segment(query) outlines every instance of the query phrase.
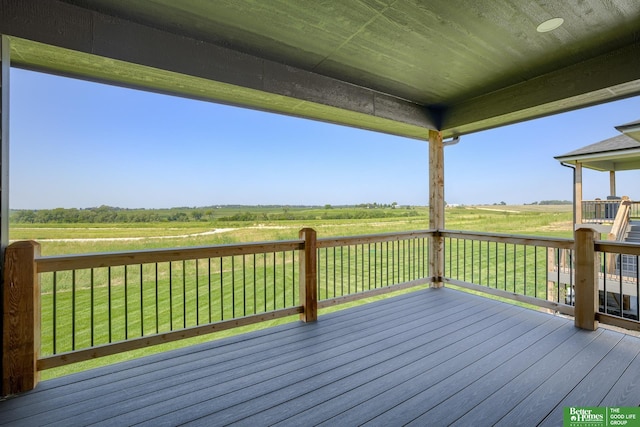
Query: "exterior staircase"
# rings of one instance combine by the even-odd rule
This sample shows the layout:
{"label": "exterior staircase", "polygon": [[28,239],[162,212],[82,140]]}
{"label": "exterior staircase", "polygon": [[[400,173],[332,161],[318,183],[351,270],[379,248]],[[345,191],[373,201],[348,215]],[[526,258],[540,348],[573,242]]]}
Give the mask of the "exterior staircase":
{"label": "exterior staircase", "polygon": [[629,222],[628,232],[626,237],[624,241],[627,242],[640,244],[640,220],[633,220]]}

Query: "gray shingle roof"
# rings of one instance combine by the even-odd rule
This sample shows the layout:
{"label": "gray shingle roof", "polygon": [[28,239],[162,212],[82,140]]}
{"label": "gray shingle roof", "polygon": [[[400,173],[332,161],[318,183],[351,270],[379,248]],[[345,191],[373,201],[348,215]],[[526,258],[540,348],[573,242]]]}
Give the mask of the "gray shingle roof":
{"label": "gray shingle roof", "polygon": [[640,126],[640,120],[639,120],[632,122],[617,126],[616,125],[616,129],[620,130],[621,129],[627,128]]}
{"label": "gray shingle roof", "polygon": [[559,160],[563,158],[602,153],[620,151],[631,149],[640,149],[640,143],[627,135],[618,135],[618,136],[601,141],[578,149],[560,156],[555,156],[554,158]]}

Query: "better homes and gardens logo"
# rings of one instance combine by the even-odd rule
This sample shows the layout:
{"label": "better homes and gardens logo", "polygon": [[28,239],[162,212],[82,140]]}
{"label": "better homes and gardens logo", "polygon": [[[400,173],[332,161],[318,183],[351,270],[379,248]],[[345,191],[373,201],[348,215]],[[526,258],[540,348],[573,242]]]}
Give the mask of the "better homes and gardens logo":
{"label": "better homes and gardens logo", "polygon": [[615,426],[636,427],[640,427],[640,407],[564,407],[563,427],[611,427]]}

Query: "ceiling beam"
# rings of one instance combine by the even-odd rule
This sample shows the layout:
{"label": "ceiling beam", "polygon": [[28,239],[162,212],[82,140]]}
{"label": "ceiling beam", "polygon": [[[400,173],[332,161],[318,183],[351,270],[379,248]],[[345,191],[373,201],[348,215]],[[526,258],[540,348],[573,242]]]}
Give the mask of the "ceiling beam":
{"label": "ceiling beam", "polygon": [[114,84],[308,118],[420,139],[428,140],[428,129],[435,129],[439,119],[426,107],[408,101],[311,72],[117,18],[58,1],[24,0],[0,0],[0,33],[21,38],[12,43],[14,65],[30,69],[50,72]]}
{"label": "ceiling beam", "polygon": [[640,94],[640,40],[632,44],[622,48],[577,64],[540,76],[506,88],[452,105],[447,108],[442,123],[443,132],[446,137],[473,132],[584,107]]}

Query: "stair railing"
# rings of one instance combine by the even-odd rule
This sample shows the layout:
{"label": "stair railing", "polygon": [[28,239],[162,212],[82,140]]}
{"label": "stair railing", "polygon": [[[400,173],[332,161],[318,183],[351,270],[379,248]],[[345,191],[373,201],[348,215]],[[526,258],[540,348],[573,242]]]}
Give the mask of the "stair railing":
{"label": "stair railing", "polygon": [[[627,196],[623,196],[610,233],[608,235],[608,240],[620,242],[623,242],[625,238],[629,224],[630,215],[630,211],[632,203]],[[607,273],[611,274],[615,274],[616,268],[616,254],[610,253],[607,256]]]}

